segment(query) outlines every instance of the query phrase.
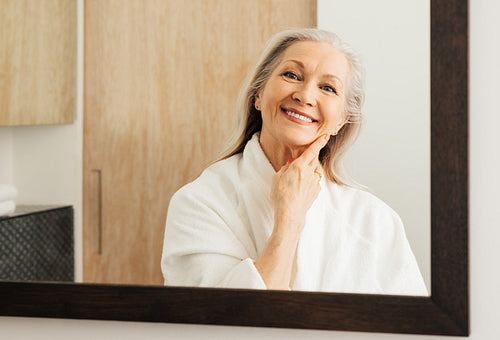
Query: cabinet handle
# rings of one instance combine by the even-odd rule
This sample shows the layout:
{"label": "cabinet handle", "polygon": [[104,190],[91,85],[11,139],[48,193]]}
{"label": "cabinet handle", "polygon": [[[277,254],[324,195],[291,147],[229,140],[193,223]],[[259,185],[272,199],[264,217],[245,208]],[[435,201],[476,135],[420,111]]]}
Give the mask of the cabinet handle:
{"label": "cabinet handle", "polygon": [[91,170],[91,172],[96,175],[97,185],[97,207],[98,207],[97,211],[98,215],[97,231],[98,237],[97,242],[98,254],[101,255],[102,253],[102,182],[101,177],[102,179],[102,173],[100,169],[95,169]]}

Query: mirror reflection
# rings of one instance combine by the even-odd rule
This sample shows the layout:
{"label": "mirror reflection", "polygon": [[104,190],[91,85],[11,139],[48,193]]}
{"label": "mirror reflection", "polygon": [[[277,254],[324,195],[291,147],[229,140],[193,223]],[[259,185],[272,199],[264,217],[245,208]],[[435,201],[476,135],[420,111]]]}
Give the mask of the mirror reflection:
{"label": "mirror reflection", "polygon": [[280,32],[272,38],[243,88],[237,113],[241,122],[228,153],[193,182],[185,186],[172,197],[167,218],[162,265],[166,285],[365,293],[401,295],[427,295],[425,285],[407,240],[400,218],[390,207],[349,180],[343,170],[342,157],[356,139],[362,124],[362,106],[365,98],[363,68],[356,52],[333,33],[316,29],[298,29]]}
{"label": "mirror reflection", "polygon": [[[390,206],[402,219],[409,245],[414,253],[424,281],[429,287],[428,148],[429,85],[428,76],[428,45],[429,41],[428,7],[417,9],[421,16],[415,15],[416,2],[408,0],[404,6],[391,0],[377,6],[387,17],[383,20],[370,18],[369,1],[360,5],[367,9],[366,16],[353,15],[353,5],[336,2],[297,1],[293,4],[263,1],[254,3],[202,1],[179,4],[175,1],[116,4],[111,1],[85,1],[85,18],[83,166],[83,231],[78,242],[83,242],[83,281],[163,285],[164,279],[160,270],[167,211],[172,195],[194,179],[215,160],[219,159],[231,134],[237,94],[263,49],[264,43],[276,33],[292,27],[319,27],[336,33],[357,50],[366,69],[366,102],[363,108],[363,126],[358,139],[346,155],[346,171],[353,179]],[[259,244],[255,253],[260,253],[266,244]],[[327,180],[324,170],[318,169],[322,176],[321,181]],[[298,269],[289,276],[302,277]],[[334,219],[331,211],[322,219]],[[218,269],[211,268],[214,281]],[[306,290],[323,290],[314,285]],[[273,209],[272,201],[264,209]],[[338,235],[336,242],[344,236]]]}

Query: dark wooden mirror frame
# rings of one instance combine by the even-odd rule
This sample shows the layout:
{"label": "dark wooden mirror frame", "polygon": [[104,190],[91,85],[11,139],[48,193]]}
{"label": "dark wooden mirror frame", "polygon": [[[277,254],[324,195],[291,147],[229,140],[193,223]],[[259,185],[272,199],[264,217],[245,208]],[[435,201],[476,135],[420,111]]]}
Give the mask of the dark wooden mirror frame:
{"label": "dark wooden mirror frame", "polygon": [[468,199],[468,0],[431,0],[431,252],[431,297],[413,297],[349,294],[190,288],[146,286],[14,282],[0,282],[0,315],[14,316],[184,323],[360,331],[375,332],[429,334],[469,336]]}

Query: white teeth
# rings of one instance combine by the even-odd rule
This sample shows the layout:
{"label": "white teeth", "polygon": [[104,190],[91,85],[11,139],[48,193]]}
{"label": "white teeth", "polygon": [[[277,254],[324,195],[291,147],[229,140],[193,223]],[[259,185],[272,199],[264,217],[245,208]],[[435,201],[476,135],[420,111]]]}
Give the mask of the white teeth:
{"label": "white teeth", "polygon": [[308,122],[313,122],[313,120],[309,118],[293,112],[286,110],[283,111],[288,115],[302,120]]}

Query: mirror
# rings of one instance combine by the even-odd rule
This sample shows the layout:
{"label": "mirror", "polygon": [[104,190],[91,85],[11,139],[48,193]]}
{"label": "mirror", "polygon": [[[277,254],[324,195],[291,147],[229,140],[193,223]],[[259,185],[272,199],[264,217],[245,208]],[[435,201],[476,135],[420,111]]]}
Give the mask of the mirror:
{"label": "mirror", "polygon": [[[142,11],[128,11],[126,6],[115,8],[107,2],[86,1],[86,13],[84,179],[84,282],[162,284],[157,278],[161,245],[166,208],[173,192],[197,175],[197,166],[211,162],[224,145],[222,140],[227,134],[239,83],[256,61],[264,42],[275,32],[293,23],[309,26],[312,21],[301,21],[314,1],[296,1],[296,5],[305,7],[298,11],[290,10],[291,5],[260,1],[245,9],[245,2],[232,2],[240,6],[222,7],[231,14],[229,22],[237,22],[238,35],[228,34],[230,25],[219,12],[220,8],[214,8],[209,15],[187,24],[181,19],[159,21],[175,9],[176,17],[191,16],[198,8],[215,2],[203,2],[173,6],[174,2],[145,6]],[[394,128],[391,134],[376,134],[376,141],[382,142],[381,136],[388,135],[378,152],[395,162],[376,166],[378,181],[359,180],[369,187],[390,188],[397,175],[403,175],[401,182],[409,184],[408,176],[416,176],[402,171],[395,174],[387,170],[403,167],[423,173],[413,187],[398,185],[391,187],[400,189],[380,196],[391,205],[400,204],[411,214],[418,209],[420,220],[409,222],[410,218],[403,216],[407,229],[423,232],[427,241],[412,247],[419,250],[421,264],[429,282],[429,196],[428,135],[429,83],[428,74],[429,16],[428,3],[418,2],[419,15],[403,6],[406,12],[395,9],[394,13],[411,13],[417,17],[411,24],[390,14],[383,21],[388,23],[380,29],[397,31],[400,35],[386,38],[395,46],[403,35],[419,43],[399,48],[407,54],[390,52],[394,57],[383,61],[379,53],[374,61],[368,57],[376,50],[372,45],[375,35],[368,34],[356,45],[367,47],[368,74],[378,80],[377,69],[388,70],[382,78],[393,83],[383,86],[373,86],[367,90],[368,104],[375,98],[386,96],[387,88],[398,88],[401,84],[394,84],[403,66],[411,70],[406,76],[411,90],[393,95],[403,102],[413,102],[412,111],[389,111],[383,106],[367,108],[367,125],[360,137],[368,136],[378,121],[389,120],[396,113],[407,126]],[[395,161],[401,149],[391,149],[391,139],[402,139],[407,148],[416,150],[424,156]],[[409,144],[411,132],[419,130],[407,122],[409,117],[423,118],[424,143]],[[271,29],[242,29],[252,26],[247,12],[258,13],[258,28],[271,21]],[[338,3],[319,2],[320,13],[336,12],[324,7],[324,3],[334,6]],[[391,1],[379,4],[381,12],[390,13]],[[131,245],[126,252],[119,251],[116,243]],[[354,170],[374,168],[361,163],[353,166]],[[144,16],[155,25],[139,25]],[[198,88],[202,84],[211,90],[193,91],[184,90]],[[407,194],[416,192],[415,187],[425,191],[417,197]],[[352,32],[354,25],[342,25],[345,32]],[[127,38],[125,43],[116,38],[116,31]],[[366,16],[368,26],[376,25],[373,19]],[[177,41],[176,31],[184,37],[182,42]],[[102,244],[102,253],[96,252],[97,244]],[[367,159],[365,150],[358,160]],[[380,62],[393,65],[391,70]],[[286,18],[283,24],[276,16]],[[136,239],[147,240],[140,245]],[[140,210],[140,205],[152,208]],[[284,10],[288,15],[277,16]],[[414,74],[424,77],[415,80]],[[145,84],[140,86],[122,84]],[[127,157],[130,153],[138,157]]]}
{"label": "mirror", "polygon": [[[265,291],[112,285],[27,283],[0,282],[0,297],[4,303],[0,307],[0,315],[148,321],[301,328],[458,335],[467,336],[469,332],[468,263],[468,228],[467,137],[468,91],[467,16],[467,0],[431,1],[431,205],[432,295],[428,297],[414,297]],[[264,320],[260,317],[264,312],[271,317]]]}

